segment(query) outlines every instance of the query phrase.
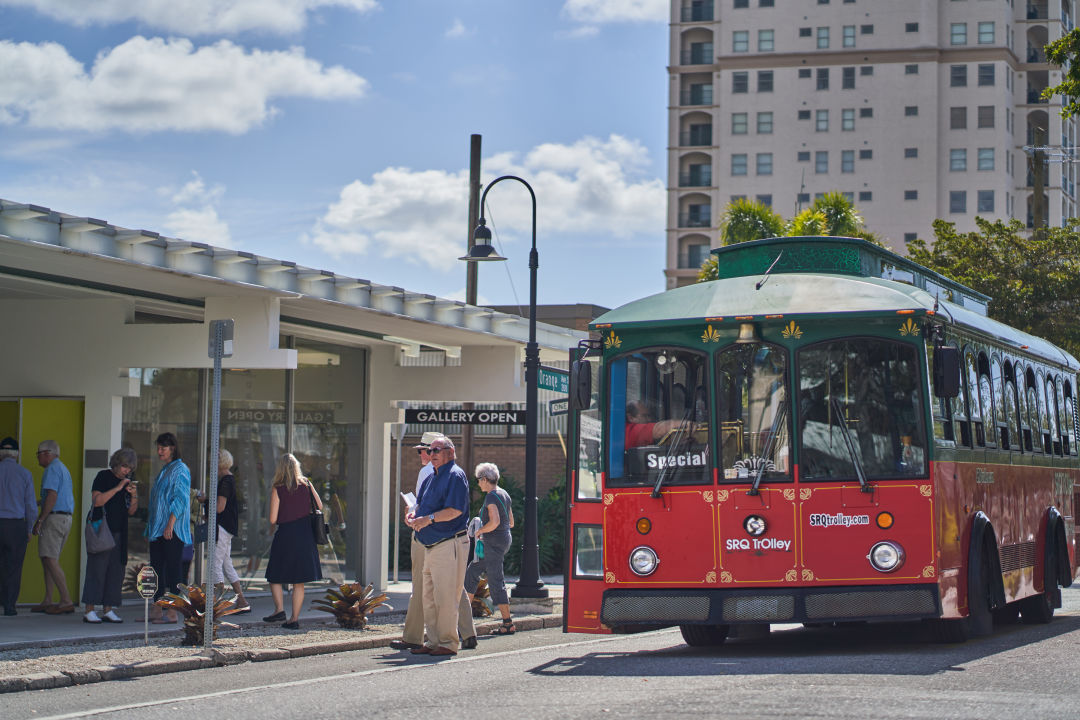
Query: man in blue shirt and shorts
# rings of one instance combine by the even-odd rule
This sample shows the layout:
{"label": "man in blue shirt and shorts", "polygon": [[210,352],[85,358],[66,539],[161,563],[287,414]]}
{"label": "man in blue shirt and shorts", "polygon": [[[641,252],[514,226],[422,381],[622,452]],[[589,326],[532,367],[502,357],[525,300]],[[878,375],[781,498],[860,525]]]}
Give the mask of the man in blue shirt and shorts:
{"label": "man in blue shirt and shorts", "polygon": [[[50,614],[74,613],[74,605],[70,596],[64,573],[59,562],[60,555],[71,529],[74,506],[72,479],[69,471],[60,460],[60,449],[56,440],[45,440],[39,444],[37,454],[38,463],[45,469],[42,476],[41,507],[38,519],[34,526],[34,533],[39,536],[38,553],[43,567],[45,587],[44,598],[40,604],[31,608],[31,612],[44,612]],[[58,589],[59,604],[52,604],[53,585]]]}

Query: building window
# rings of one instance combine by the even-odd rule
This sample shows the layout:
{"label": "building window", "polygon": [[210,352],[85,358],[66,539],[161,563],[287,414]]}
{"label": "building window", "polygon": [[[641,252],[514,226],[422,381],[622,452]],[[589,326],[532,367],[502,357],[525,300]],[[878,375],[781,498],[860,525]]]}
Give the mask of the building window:
{"label": "building window", "polygon": [[949,213],[959,214],[966,213],[966,191],[949,191]]}
{"label": "building window", "polygon": [[855,168],[855,150],[843,150],[841,153],[841,173],[853,173]]}
{"label": "building window", "polygon": [[979,190],[977,193],[977,212],[982,213],[993,213],[995,209],[994,206],[994,190]]}
{"label": "building window", "polygon": [[828,151],[817,151],[815,154],[815,174],[824,174],[828,173]]}
{"label": "building window", "polygon": [[817,0],[817,4],[820,5],[825,5],[829,4],[829,0]]}
{"label": "building window", "polygon": [[798,71],[798,77],[801,79],[806,79],[811,78],[812,72],[810,68],[800,68]]}
{"label": "building window", "polygon": [[908,75],[918,74],[919,68],[918,64],[906,64],[904,72]]}
{"label": "building window", "polygon": [[872,191],[860,191],[858,194],[858,198],[859,202],[868,202],[872,201]]}
{"label": "building window", "polygon": [[818,27],[816,33],[817,43],[816,45],[818,49],[829,49],[829,27]]}
{"label": "building window", "polygon": [[711,204],[689,204],[687,207],[687,213],[685,217],[680,217],[680,227],[708,227],[711,223]]}
{"label": "building window", "polygon": [[873,109],[868,107],[863,107],[865,108],[860,108],[859,113],[860,118],[873,118]]}
{"label": "building window", "polygon": [[812,37],[812,28],[808,27],[799,28],[798,37]]}
{"label": "building window", "polygon": [[873,34],[874,30],[873,24],[864,24],[860,26],[860,34],[867,35]]}
{"label": "building window", "polygon": [[732,127],[731,131],[733,135],[738,135],[747,134],[748,130],[748,114],[744,112],[737,113],[732,113]]}
{"label": "building window", "polygon": [[967,108],[963,106],[958,107],[950,107],[950,129],[966,129],[967,125]]}
{"label": "building window", "polygon": [[961,172],[967,170],[967,158],[966,149],[962,148],[958,149],[950,149],[950,172]]}
{"label": "building window", "polygon": [[712,185],[711,178],[711,165],[705,164],[690,164],[687,168],[688,172],[680,176],[680,187],[709,187]]}
{"label": "building window", "polygon": [[810,151],[799,151],[797,154],[797,162],[810,162]]}
{"label": "building window", "polygon": [[826,109],[820,109],[815,111],[815,132],[827,132],[829,128],[829,111]]}
{"label": "building window", "polygon": [[709,256],[710,248],[709,244],[702,244],[698,243],[687,246],[687,255],[685,267],[690,268],[699,268]]}
{"label": "building window", "polygon": [[756,158],[756,175],[772,175],[773,167],[773,153],[757,153]]}
{"label": "building window", "polygon": [[797,120],[809,120],[811,116],[809,110],[799,110],[797,114]]}
{"label": "building window", "polygon": [[873,76],[874,72],[874,69],[872,65],[865,65],[860,67],[860,76]]}
{"label": "building window", "polygon": [[967,87],[967,66],[962,64],[960,65],[954,65],[950,66],[950,87]]}
{"label": "building window", "polygon": [[977,106],[977,128],[994,128],[994,117],[995,107],[991,105]]}
{"label": "building window", "polygon": [[772,206],[772,194],[760,194],[756,196],[757,202],[768,207]]}
{"label": "building window", "polygon": [[734,9],[743,9],[749,7],[749,0],[734,0],[733,5]]}
{"label": "building window", "polygon": [[995,168],[995,153],[993,147],[977,148],[977,169],[980,171],[993,171]]}
{"label": "building window", "polygon": [[855,67],[842,67],[842,89],[855,89]]}
{"label": "building window", "polygon": [[904,201],[918,200],[918,191],[913,189],[911,190],[904,190]]}
{"label": "building window", "polygon": [[859,160],[871,160],[873,157],[873,153],[872,149],[860,149],[859,154]]}
{"label": "building window", "polygon": [[907,117],[918,116],[918,106],[905,106],[904,111],[904,115]]}
{"label": "building window", "polygon": [[733,31],[733,40],[732,51],[736,53],[744,53],[749,51],[749,31],[743,30]]}
{"label": "building window", "polygon": [[747,164],[748,158],[747,154],[740,153],[731,155],[731,176],[743,176],[747,175]]}
{"label": "building window", "polygon": [[950,26],[950,45],[967,45],[967,27],[966,23],[952,23]]}
{"label": "building window", "polygon": [[816,90],[827,90],[829,87],[829,72],[828,68],[818,68],[816,74]]}
{"label": "building window", "polygon": [[801,204],[802,203],[807,203],[810,201],[810,197],[809,193],[797,193],[797,202]]}
{"label": "building window", "polygon": [[769,8],[774,7],[774,0],[759,0],[759,7],[765,8],[767,7]]}
{"label": "building window", "polygon": [[905,159],[918,157],[918,147],[908,147],[904,149],[904,157]]}
{"label": "building window", "polygon": [[770,110],[766,112],[757,112],[757,134],[773,134],[773,114]]}
{"label": "building window", "polygon": [[688,142],[683,144],[693,146],[708,146],[712,144],[712,124],[691,124],[689,127]]}
{"label": "building window", "polygon": [[773,29],[763,29],[758,31],[758,52],[770,52],[775,49],[774,38],[775,37]]}
{"label": "building window", "polygon": [[989,64],[978,64],[978,86],[995,86],[995,65],[991,63]]}
{"label": "building window", "polygon": [[841,114],[842,123],[841,127],[842,131],[853,131],[855,128],[855,109],[842,109]]}
{"label": "building window", "polygon": [[845,25],[842,29],[843,34],[842,39],[842,46],[845,48],[853,48],[856,44],[856,40],[855,25]]}
{"label": "building window", "polygon": [[732,93],[748,93],[748,88],[749,80],[747,71],[732,72]]}
{"label": "building window", "polygon": [[995,41],[995,22],[980,22],[977,24],[978,40],[978,44],[993,44]]}
{"label": "building window", "polygon": [[773,71],[769,70],[767,71],[758,71],[757,78],[757,88],[758,92],[773,92],[773,79],[774,75]]}
{"label": "building window", "polygon": [[914,242],[917,238],[917,233],[907,232],[909,233],[904,233],[903,237],[905,243],[909,243]]}
{"label": "building window", "polygon": [[919,22],[909,22],[905,24],[905,32],[910,33],[917,33],[919,30]]}

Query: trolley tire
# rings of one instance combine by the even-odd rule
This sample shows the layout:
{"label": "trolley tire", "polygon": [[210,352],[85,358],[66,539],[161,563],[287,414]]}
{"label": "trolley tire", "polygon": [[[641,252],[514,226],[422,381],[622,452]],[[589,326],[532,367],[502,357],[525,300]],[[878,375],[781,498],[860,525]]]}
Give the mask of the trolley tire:
{"label": "trolley tire", "polygon": [[977,637],[989,635],[993,630],[993,621],[991,587],[989,580],[992,569],[992,565],[986,547],[979,554],[979,564],[974,587],[968,589],[968,597],[969,615],[968,620],[970,637]]}
{"label": "trolley tire", "polygon": [[932,634],[934,641],[939,643],[948,644],[965,643],[971,636],[969,618],[963,618],[959,619],[939,619],[930,621]]}
{"label": "trolley tire", "polygon": [[1013,625],[1018,623],[1020,612],[1020,606],[1018,602],[1012,602],[1002,607],[994,608],[993,613],[994,623],[998,625]]}
{"label": "trolley tire", "polygon": [[731,626],[725,625],[680,625],[680,631],[686,644],[692,647],[709,647],[722,645],[727,638]]}
{"label": "trolley tire", "polygon": [[1054,616],[1056,596],[1058,592],[1056,573],[1056,555],[1052,551],[1047,554],[1044,573],[1044,592],[1025,598],[1019,602],[1021,616],[1025,624],[1047,624],[1051,622]]}

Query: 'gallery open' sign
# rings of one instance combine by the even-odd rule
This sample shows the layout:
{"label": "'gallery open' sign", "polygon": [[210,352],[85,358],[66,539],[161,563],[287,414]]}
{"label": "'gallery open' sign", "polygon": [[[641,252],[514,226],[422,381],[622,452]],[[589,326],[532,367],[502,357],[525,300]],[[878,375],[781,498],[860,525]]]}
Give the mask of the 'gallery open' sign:
{"label": "'gallery open' sign", "polygon": [[450,424],[473,425],[524,425],[526,414],[524,410],[475,410],[453,409],[432,409],[414,408],[405,410],[405,422],[409,424]]}

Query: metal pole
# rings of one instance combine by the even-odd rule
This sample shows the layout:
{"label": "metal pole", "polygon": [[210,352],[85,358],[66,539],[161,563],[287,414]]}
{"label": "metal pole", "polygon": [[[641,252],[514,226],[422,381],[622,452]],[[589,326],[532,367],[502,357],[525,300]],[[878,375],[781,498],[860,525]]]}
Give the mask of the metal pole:
{"label": "metal pole", "polygon": [[220,411],[222,358],[224,346],[223,327],[221,321],[214,321],[213,326],[214,340],[210,444],[209,489],[206,496],[208,513],[207,526],[205,589],[204,649],[207,653],[212,650],[213,643],[214,613],[215,596],[213,582],[213,568],[217,531],[217,501],[220,431]]}
{"label": "metal pole", "polygon": [[396,423],[391,426],[391,433],[397,443],[396,458],[396,475],[395,516],[393,582],[397,583],[399,579],[400,524],[401,520],[401,485],[402,463],[402,447],[405,425],[404,423]]}
{"label": "metal pole", "polygon": [[[473,233],[478,221],[479,208],[481,153],[481,134],[471,134],[470,157],[469,198],[468,215],[468,229],[467,250],[471,249],[475,243]],[[466,289],[466,303],[475,306],[477,302],[478,269],[475,263],[466,263],[467,268]]]}
{"label": "metal pole", "polygon": [[[210,374],[207,369],[201,369],[197,372],[199,377],[198,396],[199,415],[198,420],[198,457],[205,459],[208,455],[208,434],[209,416]],[[201,492],[207,492],[207,469],[204,463],[193,463],[191,467],[193,486]],[[192,585],[202,585],[205,577],[205,567],[203,554],[196,552],[193,557],[193,570]]]}
{"label": "metal pole", "polygon": [[521,598],[547,598],[549,593],[539,578],[537,511],[537,430],[539,351],[536,339],[537,283],[538,255],[536,241],[536,222],[537,206],[535,194],[530,184],[518,176],[506,175],[493,180],[484,191],[480,205],[482,215],[487,192],[496,184],[505,179],[515,180],[523,184],[529,191],[532,203],[532,241],[529,259],[530,275],[530,295],[529,340],[526,346],[525,370],[526,378],[525,521],[520,576],[518,582],[512,590],[511,596]]}

